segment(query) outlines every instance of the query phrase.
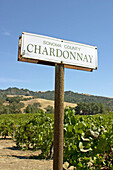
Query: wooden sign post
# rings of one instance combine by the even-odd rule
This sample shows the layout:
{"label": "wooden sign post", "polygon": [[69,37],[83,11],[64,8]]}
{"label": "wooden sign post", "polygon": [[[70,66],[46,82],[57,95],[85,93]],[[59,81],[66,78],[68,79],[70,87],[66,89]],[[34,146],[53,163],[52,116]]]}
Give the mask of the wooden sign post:
{"label": "wooden sign post", "polygon": [[68,68],[87,71],[93,71],[93,69],[97,69],[97,47],[73,42],[54,38],[35,34],[26,33],[22,33],[22,35],[19,39],[18,61],[28,62],[32,63],[49,65],[54,66],[55,66],[55,103],[54,124],[54,147],[53,166],[53,170],[62,170],[63,168],[63,133],[64,111],[64,68]]}
{"label": "wooden sign post", "polygon": [[64,114],[64,66],[63,64],[59,64],[55,66],[55,104],[54,121],[54,149],[53,166],[53,170],[62,170],[63,162],[63,130]]}

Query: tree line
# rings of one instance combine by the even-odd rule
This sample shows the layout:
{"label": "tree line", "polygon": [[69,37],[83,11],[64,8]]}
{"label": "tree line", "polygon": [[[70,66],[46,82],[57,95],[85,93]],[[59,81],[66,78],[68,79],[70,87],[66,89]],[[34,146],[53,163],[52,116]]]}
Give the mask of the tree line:
{"label": "tree line", "polygon": [[78,103],[76,108],[75,109],[75,113],[79,115],[91,115],[100,114],[104,114],[106,112],[110,112],[111,110],[112,109],[108,107],[104,107],[106,106],[102,103],[93,103],[95,102],[87,103],[82,102]]}
{"label": "tree line", "polygon": [[[70,91],[65,91],[64,94],[64,100],[65,102],[76,103],[82,102],[87,103],[92,103],[90,102],[98,103],[102,103],[106,106],[112,107],[111,108],[113,111],[113,98],[111,98],[100,96],[89,95],[77,93]],[[1,90],[0,88],[0,94],[9,95],[7,94],[14,95],[20,95],[33,96],[37,98],[42,98],[50,100],[54,100],[54,93],[56,92],[52,91],[47,91],[43,92],[41,91],[37,92],[31,91],[27,89],[19,89],[15,87],[16,88],[9,88],[5,90]]]}
{"label": "tree line", "polygon": [[[22,96],[8,97],[6,95],[2,94],[0,94],[0,114],[11,114],[22,113],[21,108],[23,108],[25,106],[24,103],[23,103],[19,101],[29,100],[32,98],[23,98]],[[43,112],[43,110],[41,108],[41,104],[39,103],[33,103],[32,105],[30,104],[24,109],[24,113],[32,113]],[[45,109],[44,107],[45,112],[48,113],[54,113],[54,110],[52,106],[48,105]]]}
{"label": "tree line", "polygon": [[[22,113],[20,109],[24,107],[24,103],[20,102],[21,101],[25,100],[29,100],[29,98],[25,98],[25,99],[21,96],[12,97],[8,97],[4,94],[0,94],[0,114],[9,114]],[[106,112],[108,112],[112,111],[112,109],[109,105],[107,106],[101,102],[97,103],[98,102],[78,102],[76,107],[70,109],[74,109],[76,114],[81,115],[87,115],[102,114]],[[31,105],[29,105],[25,108],[24,113],[33,113],[42,112],[43,110],[42,111],[40,103],[35,103]],[[44,107],[45,112],[48,113],[54,113],[54,108],[52,106],[48,105],[45,109]]]}

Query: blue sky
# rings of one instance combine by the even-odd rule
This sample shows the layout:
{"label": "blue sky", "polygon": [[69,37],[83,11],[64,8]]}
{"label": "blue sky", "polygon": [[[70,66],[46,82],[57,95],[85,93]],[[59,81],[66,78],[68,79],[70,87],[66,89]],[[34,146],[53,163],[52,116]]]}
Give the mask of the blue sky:
{"label": "blue sky", "polygon": [[27,88],[34,91],[39,91],[54,90],[55,82],[55,68],[50,66],[38,65],[30,63],[19,62],[17,61],[18,53],[18,39],[22,32],[26,32],[50,36],[53,37],[81,43],[97,46],[98,48],[98,69],[91,72],[82,71],[70,69],[65,69],[65,81],[64,83],[65,91],[69,90],[80,93],[86,93],[94,95],[102,96],[113,97],[113,33],[113,0],[31,0],[0,0],[0,89],[5,89],[9,87]]}

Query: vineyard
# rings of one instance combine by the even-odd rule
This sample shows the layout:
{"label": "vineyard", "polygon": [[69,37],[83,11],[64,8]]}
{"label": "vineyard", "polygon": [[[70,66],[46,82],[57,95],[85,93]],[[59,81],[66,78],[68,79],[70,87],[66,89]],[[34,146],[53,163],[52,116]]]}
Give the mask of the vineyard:
{"label": "vineyard", "polygon": [[[66,108],[64,114],[64,164],[68,166],[68,167],[73,166],[78,170],[89,170],[89,169],[93,170],[108,169],[113,170],[113,117],[112,113],[108,114],[99,115],[91,116],[90,115],[86,116],[81,116],[75,115],[75,110],[69,109],[71,108]],[[35,151],[37,150],[41,150],[41,154],[38,157],[41,159],[52,159],[53,155],[53,151],[54,123],[52,114],[49,115],[42,112],[35,114],[14,114],[0,115],[0,134],[3,138],[7,138],[7,136],[11,136],[14,141],[18,147],[24,150],[31,149]],[[65,170],[69,168],[64,167]]]}

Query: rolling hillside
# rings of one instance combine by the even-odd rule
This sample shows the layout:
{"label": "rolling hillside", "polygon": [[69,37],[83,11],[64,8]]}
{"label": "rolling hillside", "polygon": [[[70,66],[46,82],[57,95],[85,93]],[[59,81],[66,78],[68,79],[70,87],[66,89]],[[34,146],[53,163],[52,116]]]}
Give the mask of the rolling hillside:
{"label": "rolling hillside", "polygon": [[[24,103],[25,107],[24,105],[24,108],[22,108],[22,113],[23,111],[29,104],[32,105],[34,103],[40,103],[41,107],[39,108],[45,111],[45,108],[49,105],[53,107],[54,109],[54,101],[53,100],[49,100],[38,98],[34,99],[31,99],[26,101],[22,101],[20,102]],[[73,107],[77,106],[76,105],[76,104],[65,102],[64,103],[64,107],[68,106]]]}
{"label": "rolling hillside", "polygon": [[[39,108],[41,109],[45,111],[46,111],[45,107],[46,109],[48,105],[52,106],[54,109],[54,100],[50,100],[39,98],[33,98],[33,96],[18,95],[7,95],[7,97],[15,97],[19,96],[26,99],[29,99],[25,101],[21,101],[19,102],[24,103],[24,107],[22,108],[21,109],[22,113],[23,113],[25,108],[29,105],[33,105],[35,103],[40,103],[41,107]],[[75,107],[77,106],[77,104],[66,102],[64,102],[64,109],[66,106]],[[5,106],[9,104],[8,102],[4,102],[4,104]]]}
{"label": "rolling hillside", "polygon": [[[65,102],[74,103],[84,102],[89,103],[89,102],[102,103],[106,106],[110,106],[112,109],[113,111],[113,98],[98,96],[91,95],[87,94],[83,94],[75,93],[71,91],[66,91],[64,94],[64,100]],[[0,92],[1,96],[6,95],[23,95],[28,97],[29,96],[33,96],[37,98],[40,98],[50,100],[54,100],[54,91],[50,91],[40,92],[42,91],[37,92],[31,91],[27,89],[10,88],[9,88],[5,90],[0,90]]]}

